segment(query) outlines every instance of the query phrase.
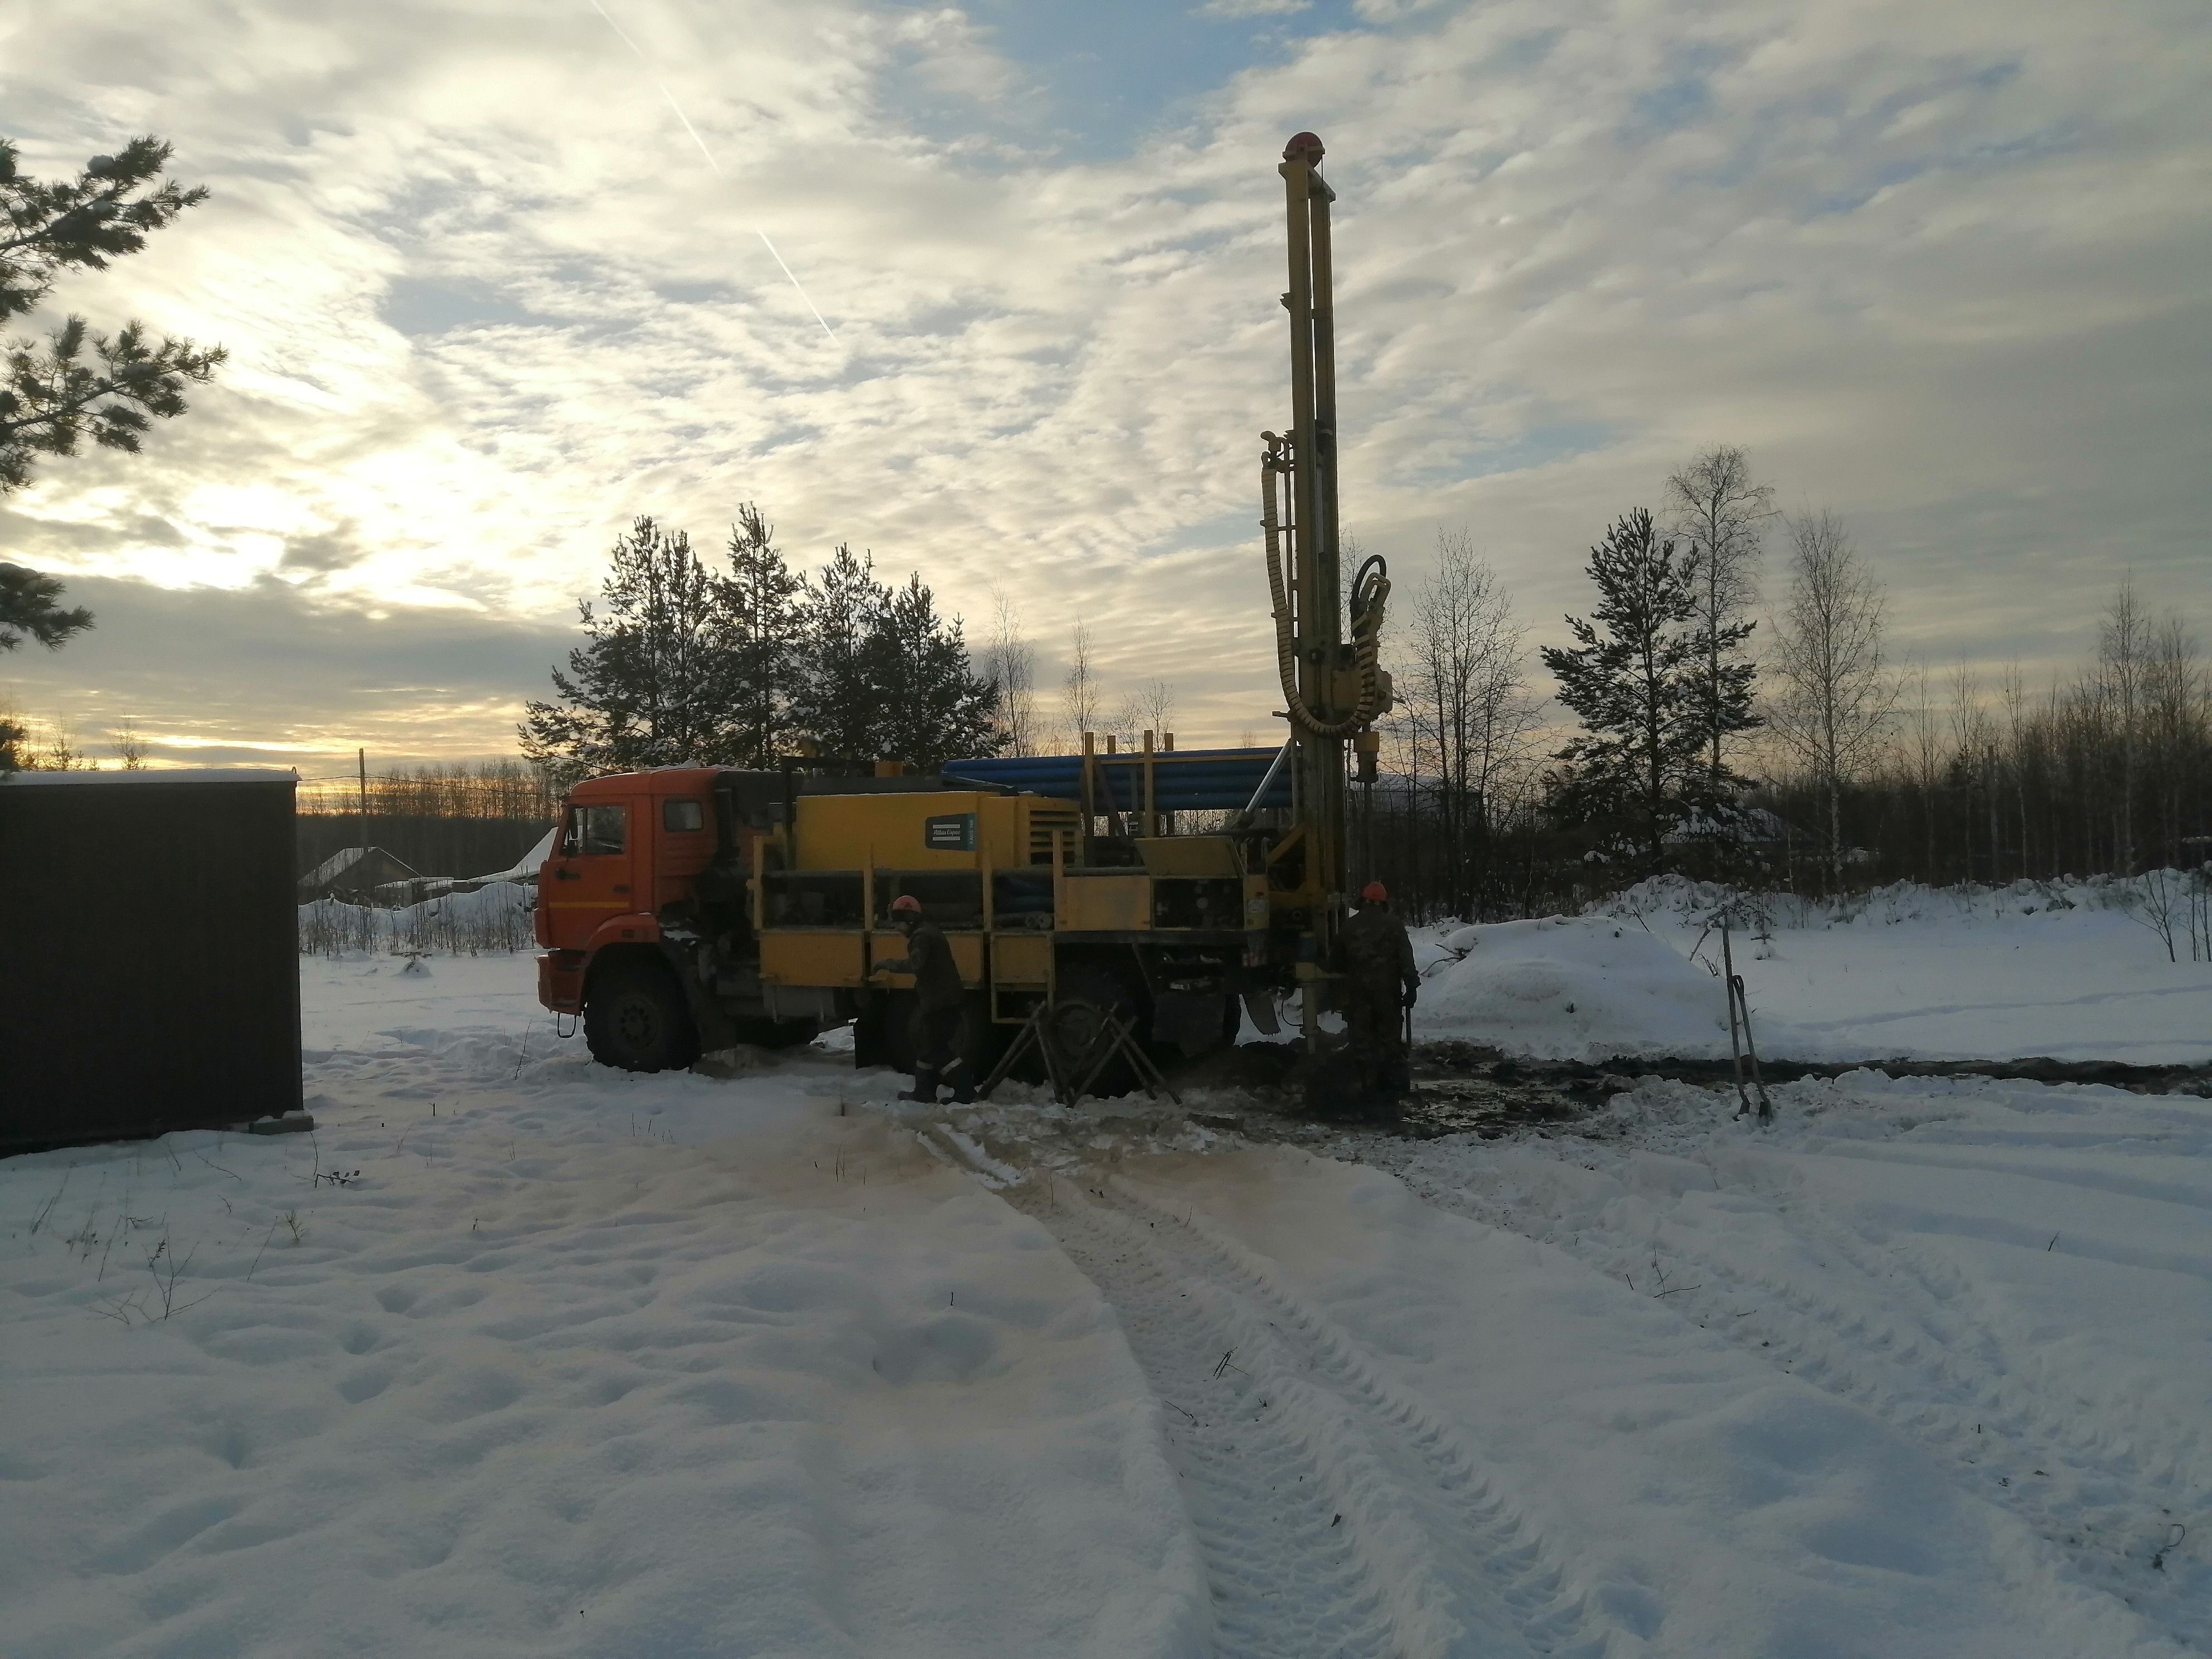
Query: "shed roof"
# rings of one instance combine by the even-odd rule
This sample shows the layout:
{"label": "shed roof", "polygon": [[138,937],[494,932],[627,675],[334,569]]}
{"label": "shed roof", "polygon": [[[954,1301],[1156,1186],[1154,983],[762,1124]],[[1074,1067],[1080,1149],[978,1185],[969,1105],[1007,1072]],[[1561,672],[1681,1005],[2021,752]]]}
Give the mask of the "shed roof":
{"label": "shed roof", "polygon": [[336,881],[357,866],[373,858],[410,878],[417,874],[411,866],[381,848],[369,847],[348,847],[341,849],[326,859],[313,871],[301,878],[298,884],[303,888],[319,888]]}
{"label": "shed roof", "polygon": [[296,785],[297,776],[289,768],[168,768],[131,770],[25,770],[0,773],[0,786],[13,787],[67,786],[131,787],[188,784],[271,784]]}

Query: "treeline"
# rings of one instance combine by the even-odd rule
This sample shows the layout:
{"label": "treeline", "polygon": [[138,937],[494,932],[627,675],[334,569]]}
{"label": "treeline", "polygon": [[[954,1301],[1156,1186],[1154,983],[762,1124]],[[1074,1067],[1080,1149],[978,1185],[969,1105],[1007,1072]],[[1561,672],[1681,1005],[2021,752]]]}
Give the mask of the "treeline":
{"label": "treeline", "polygon": [[298,811],[303,815],[359,817],[364,812],[374,818],[411,817],[550,821],[558,802],[558,789],[543,769],[512,757],[471,763],[425,763],[409,769],[368,775],[364,782],[346,775],[303,781],[297,793]]}
{"label": "treeline", "polygon": [[[1462,534],[1441,536],[1436,570],[1415,588],[1390,641],[1400,705],[1386,725],[1382,779],[1355,802],[1355,858],[1424,912],[1492,917],[1543,912],[1670,869],[1825,894],[1905,878],[1936,884],[2117,873],[2203,865],[2212,845],[2212,697],[2197,638],[2179,614],[2154,615],[2124,580],[2099,623],[2094,657],[2068,681],[2031,691],[2016,667],[1990,684],[1964,666],[1937,683],[1924,666],[1892,660],[1887,595],[1834,514],[1780,514],[1740,448],[1707,450],[1666,480],[1661,510],[1631,509],[1589,550],[1589,613],[1566,618],[1571,643],[1542,648],[1543,683],[1528,673],[1526,632],[1501,585]],[[1778,582],[1764,581],[1770,544],[1783,554]],[[1561,739],[1557,709],[1576,722]]]}
{"label": "treeline", "polygon": [[[2123,581],[2099,623],[2096,653],[2068,683],[2031,693],[2015,669],[1988,686],[1964,670],[1937,685],[1923,671],[1906,677],[1883,760],[1844,791],[1841,811],[1856,882],[1910,878],[1934,882],[1993,882],[2203,866],[2212,851],[2212,700],[2198,641],[2179,614],[2151,617],[2131,581]],[[1807,817],[1805,780],[1784,775],[1769,783],[1759,797],[1787,822]]]}
{"label": "treeline", "polygon": [[793,573],[757,506],[741,507],[719,565],[696,555],[687,535],[641,516],[615,544],[599,601],[579,603],[586,640],[552,675],[555,698],[530,702],[519,732],[525,757],[558,779],[674,763],[766,766],[800,749],[858,760],[891,757],[924,766],[957,757],[995,753],[1006,742],[998,685],[973,672],[960,619],[942,617],[918,571],[896,587],[878,578],[871,555],[842,545],[811,576]]}

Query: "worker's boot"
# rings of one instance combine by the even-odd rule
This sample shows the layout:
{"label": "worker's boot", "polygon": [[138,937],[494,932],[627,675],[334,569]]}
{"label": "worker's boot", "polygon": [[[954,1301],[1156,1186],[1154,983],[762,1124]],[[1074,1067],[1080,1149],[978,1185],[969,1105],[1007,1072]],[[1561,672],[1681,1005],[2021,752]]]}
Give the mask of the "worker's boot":
{"label": "worker's boot", "polygon": [[1409,1057],[1405,1048],[1394,1048],[1380,1068],[1381,1091],[1389,1098],[1395,1101],[1412,1092]]}
{"label": "worker's boot", "polygon": [[951,1103],[964,1104],[973,1103],[975,1099],[973,1076],[963,1060],[957,1060],[945,1072],[945,1083],[952,1091]]}
{"label": "worker's boot", "polygon": [[918,1066],[914,1073],[914,1083],[911,1088],[900,1093],[897,1099],[933,1104],[937,1102],[937,1073],[933,1068]]}

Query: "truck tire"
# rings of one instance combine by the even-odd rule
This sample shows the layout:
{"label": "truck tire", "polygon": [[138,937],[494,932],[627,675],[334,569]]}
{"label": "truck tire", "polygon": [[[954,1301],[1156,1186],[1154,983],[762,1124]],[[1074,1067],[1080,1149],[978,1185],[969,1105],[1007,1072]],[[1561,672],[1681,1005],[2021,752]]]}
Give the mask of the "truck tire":
{"label": "truck tire", "polygon": [[[1109,1014],[1125,1023],[1138,1017],[1137,1039],[1146,1036],[1140,994],[1132,981],[1103,963],[1078,962],[1061,967],[1057,973],[1056,994],[1048,1025],[1057,1062],[1070,1086],[1080,1081],[1080,1075],[1069,1075],[1069,1067],[1080,1067]],[[1139,1086],[1136,1076],[1126,1058],[1118,1055],[1101,1071],[1088,1091],[1097,1097],[1117,1097]]]}
{"label": "truck tire", "polygon": [[626,962],[613,963],[595,977],[587,994],[583,1019],[587,1046],[594,1060],[605,1066],[633,1072],[652,1073],[689,1066],[698,1055],[697,1035],[679,988],[666,969],[656,963]]}

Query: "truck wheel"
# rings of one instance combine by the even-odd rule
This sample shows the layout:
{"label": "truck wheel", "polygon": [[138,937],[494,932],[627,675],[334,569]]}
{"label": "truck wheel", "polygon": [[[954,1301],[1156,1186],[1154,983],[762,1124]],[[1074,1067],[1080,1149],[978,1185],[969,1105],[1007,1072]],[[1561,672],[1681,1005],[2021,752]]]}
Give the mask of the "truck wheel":
{"label": "truck wheel", "polygon": [[[1128,981],[1110,969],[1096,963],[1077,963],[1060,969],[1049,1029],[1058,1065],[1070,1086],[1080,1081],[1080,1075],[1069,1075],[1070,1069],[1085,1066],[1085,1058],[1103,1032],[1109,1015],[1125,1023],[1141,1012],[1139,994]],[[1095,1079],[1089,1092],[1103,1098],[1122,1095],[1139,1085],[1127,1060],[1117,1055]],[[1141,1042],[1145,1030],[1140,1018],[1135,1037]]]}
{"label": "truck wheel", "polygon": [[588,1050],[599,1063],[629,1071],[648,1073],[686,1067],[697,1057],[699,1040],[678,988],[666,971],[654,964],[634,963],[613,964],[595,980],[588,995],[583,1018]]}

